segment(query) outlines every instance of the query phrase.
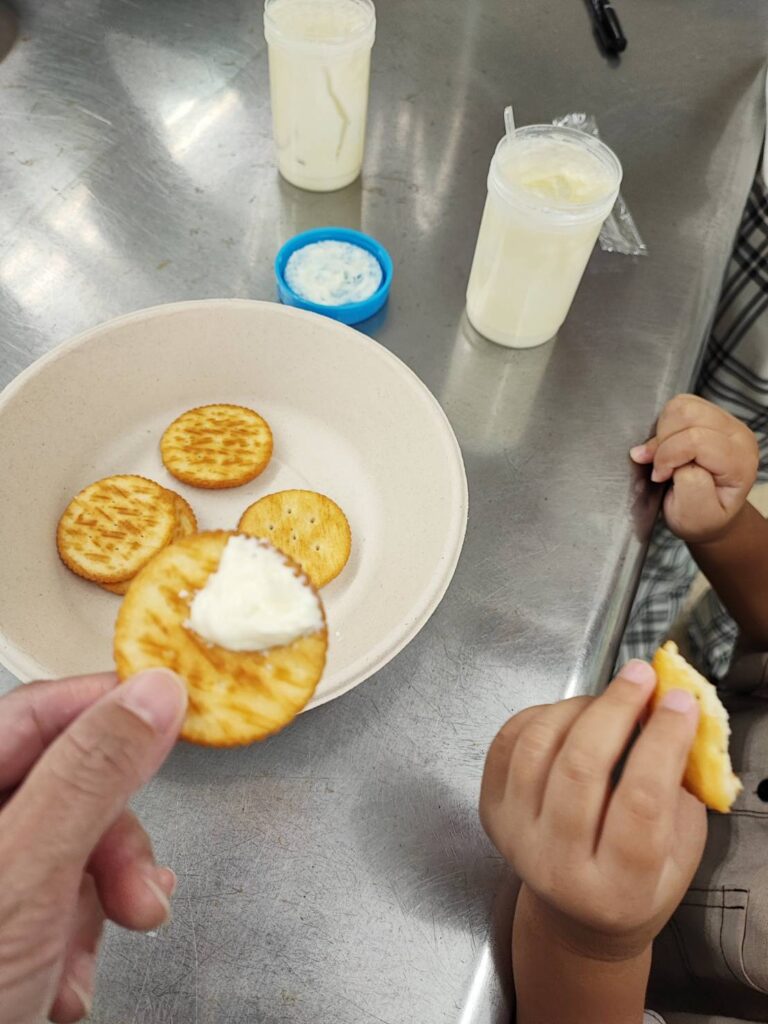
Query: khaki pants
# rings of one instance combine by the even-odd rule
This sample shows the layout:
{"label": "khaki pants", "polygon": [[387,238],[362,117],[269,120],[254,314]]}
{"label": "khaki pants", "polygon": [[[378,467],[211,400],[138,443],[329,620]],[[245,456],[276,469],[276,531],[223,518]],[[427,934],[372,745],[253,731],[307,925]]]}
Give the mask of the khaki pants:
{"label": "khaki pants", "polygon": [[730,815],[709,815],[709,833],[703,860],[690,888],[670,922],[655,942],[648,1005],[662,1015],[668,1024],[724,1024],[733,1020],[768,1022],[768,800],[768,701],[757,697],[729,699],[732,731],[731,752],[734,767],[745,785]]}

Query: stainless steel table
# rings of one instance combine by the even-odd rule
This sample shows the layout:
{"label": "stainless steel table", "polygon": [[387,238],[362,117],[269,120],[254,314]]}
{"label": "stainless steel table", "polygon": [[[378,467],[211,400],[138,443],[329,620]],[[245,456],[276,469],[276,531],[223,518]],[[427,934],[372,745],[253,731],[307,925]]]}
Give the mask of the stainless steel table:
{"label": "stainless steel table", "polygon": [[[760,73],[766,50],[768,8],[763,0],[647,0],[620,6],[630,46],[617,67],[596,52],[585,7],[579,0],[511,4],[500,0],[380,0],[366,169],[362,182],[331,196],[304,194],[279,180],[273,167],[261,8],[255,0],[30,0],[20,6],[20,36],[0,68],[1,176],[0,229],[0,384],[73,332],[132,309],[191,296],[273,296],[271,262],[278,245],[297,230],[325,222],[364,227],[392,249],[397,275],[389,309],[366,329],[413,367],[444,404],[464,450],[472,492],[467,544],[451,591],[425,630],[387,669],[342,700],[314,711],[270,743],[233,753],[180,748],[136,803],[163,857],[181,876],[173,923],[152,937],[108,934],[94,1019],[99,1024],[231,1024],[235,1022],[476,1024],[505,1019],[505,907],[496,901],[502,868],[480,833],[475,809],[484,750],[501,721],[524,705],[599,688],[609,671],[658,499],[630,468],[625,449],[646,433],[665,398],[690,383],[761,143]],[[463,295],[484,195],[488,162],[510,98],[521,123],[541,121],[574,109],[592,111],[625,165],[624,192],[652,254],[645,260],[595,254],[560,340],[535,352],[507,352],[476,339],[462,320]]]}

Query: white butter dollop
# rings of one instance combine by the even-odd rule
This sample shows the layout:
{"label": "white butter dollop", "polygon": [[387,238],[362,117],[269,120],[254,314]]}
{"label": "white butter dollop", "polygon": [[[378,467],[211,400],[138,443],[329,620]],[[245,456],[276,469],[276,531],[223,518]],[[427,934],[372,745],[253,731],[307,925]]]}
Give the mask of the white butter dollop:
{"label": "white butter dollop", "polygon": [[372,296],[379,288],[383,275],[381,265],[372,253],[361,247],[348,242],[333,240],[324,240],[308,244],[293,252],[286,263],[285,278],[291,289],[302,298],[321,305],[334,306],[364,301]]}
{"label": "white butter dollop", "polygon": [[201,590],[197,591],[190,605],[190,614],[186,625],[205,641],[232,651],[259,651],[286,644],[323,628],[324,620],[319,600],[313,590],[302,581],[278,551],[253,537],[233,536],[228,540],[216,571],[210,575]]}

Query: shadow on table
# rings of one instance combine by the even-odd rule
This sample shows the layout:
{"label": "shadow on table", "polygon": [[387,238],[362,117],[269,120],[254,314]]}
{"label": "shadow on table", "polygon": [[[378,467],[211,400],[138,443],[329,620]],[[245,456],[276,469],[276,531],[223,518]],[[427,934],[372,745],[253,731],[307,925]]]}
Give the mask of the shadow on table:
{"label": "shadow on table", "polygon": [[[361,800],[368,805],[367,814],[355,815],[358,823],[356,837],[360,847],[360,863],[377,876],[378,884],[388,886],[408,922],[427,927],[436,940],[440,931],[453,930],[471,934],[478,957],[486,942],[490,940],[494,972],[500,980],[502,1003],[509,1007],[512,997],[511,960],[511,926],[518,885],[482,830],[474,802],[464,800],[440,779],[430,776],[418,780],[388,768],[384,782],[373,790],[361,793]],[[499,1002],[499,993],[489,997],[494,1004]]]}
{"label": "shadow on table", "polygon": [[12,49],[18,37],[19,23],[18,15],[14,5],[4,0],[0,4],[0,61],[4,60]]}

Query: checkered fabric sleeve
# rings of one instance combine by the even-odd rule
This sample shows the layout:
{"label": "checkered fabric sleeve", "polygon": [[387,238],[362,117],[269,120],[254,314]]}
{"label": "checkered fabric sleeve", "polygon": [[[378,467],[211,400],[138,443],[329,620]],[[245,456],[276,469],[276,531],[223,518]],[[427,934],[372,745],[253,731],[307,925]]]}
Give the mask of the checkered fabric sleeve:
{"label": "checkered fabric sleeve", "polygon": [[[696,389],[697,393],[727,410],[748,425],[757,435],[761,450],[760,480],[768,480],[768,192],[762,173],[758,170],[746,205],[726,275]],[[659,521],[654,532],[620,650],[618,665],[632,657],[649,658],[678,616],[697,569],[686,547]],[[713,592],[708,592],[693,610],[689,626],[689,635],[696,660],[712,679],[721,680],[729,668],[738,629]]]}

